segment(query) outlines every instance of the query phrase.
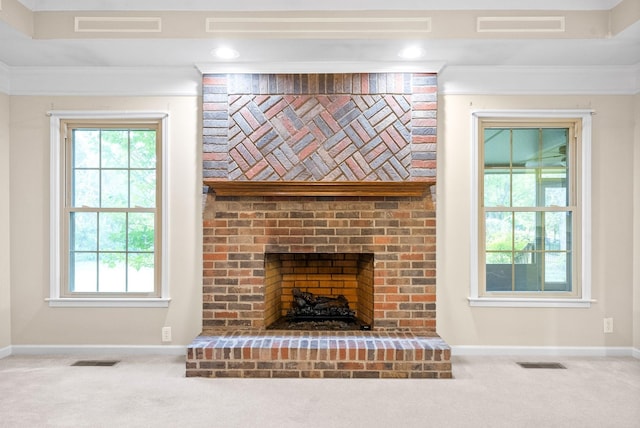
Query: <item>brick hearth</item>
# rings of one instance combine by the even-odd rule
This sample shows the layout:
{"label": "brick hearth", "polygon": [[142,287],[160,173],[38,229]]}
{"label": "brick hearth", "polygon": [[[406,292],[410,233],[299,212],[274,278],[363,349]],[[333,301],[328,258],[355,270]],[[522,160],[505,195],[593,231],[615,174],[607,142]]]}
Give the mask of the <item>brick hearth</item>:
{"label": "brick hearth", "polygon": [[408,333],[378,332],[318,332],[284,331],[273,332],[240,330],[219,335],[201,336],[195,339],[188,351],[186,376],[191,377],[235,377],[312,378],[451,378],[450,349],[442,339],[435,337],[423,337]]}

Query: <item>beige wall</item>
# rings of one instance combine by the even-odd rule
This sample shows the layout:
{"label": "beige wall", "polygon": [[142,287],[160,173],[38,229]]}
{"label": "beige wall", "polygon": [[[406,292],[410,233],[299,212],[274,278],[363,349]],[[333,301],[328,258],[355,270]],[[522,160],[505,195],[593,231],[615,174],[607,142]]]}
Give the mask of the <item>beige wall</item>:
{"label": "beige wall", "polygon": [[9,138],[10,116],[10,97],[0,92],[0,354],[2,349],[11,345],[10,292],[10,253],[9,192]]}
{"label": "beige wall", "polygon": [[[13,96],[11,104],[11,266],[12,278],[11,299],[12,345],[112,345],[161,345],[161,327],[172,326],[173,345],[187,345],[201,330],[201,222],[200,97],[41,97]],[[49,293],[49,119],[46,113],[50,110],[125,110],[166,111],[169,115],[168,164],[165,170],[169,175],[169,284],[172,300],[168,308],[50,308],[45,300]],[[1,174],[5,169],[0,166],[0,196],[5,192],[6,180]],[[0,234],[6,222],[0,210]],[[7,293],[3,290],[5,278],[0,276],[0,293]],[[0,132],[0,149],[6,146]],[[7,250],[0,243],[0,256]],[[0,341],[4,337],[0,329]]]}
{"label": "beige wall", "polygon": [[[438,195],[437,317],[439,334],[451,345],[502,346],[632,346],[633,259],[633,180],[634,96],[473,96],[451,95],[441,97],[439,106]],[[592,244],[592,296],[597,301],[588,309],[568,308],[502,308],[470,307],[467,301],[471,266],[469,228],[471,221],[471,131],[471,111],[477,109],[594,109],[593,123]],[[603,330],[603,317],[614,317],[614,333],[604,335]]]}
{"label": "beige wall", "polygon": [[634,264],[633,287],[634,292],[633,307],[633,327],[634,329],[633,346],[640,354],[640,264],[638,261],[640,257],[640,93],[635,95],[635,130],[634,153],[634,244]]}
{"label": "beige wall", "polygon": [[[474,96],[449,95],[441,97],[439,117],[438,222],[438,331],[451,345],[556,346],[640,346],[640,301],[639,268],[633,268],[633,251],[640,248],[640,233],[629,233],[640,217],[640,172],[632,166],[640,164],[640,150],[633,150],[640,142],[640,130],[633,128],[640,109],[640,96]],[[132,345],[160,345],[160,327],[167,325],[173,327],[174,345],[186,345],[199,333],[201,325],[201,246],[200,99],[196,97],[11,97],[11,121],[10,184],[5,172],[9,153],[7,138],[8,96],[0,96],[0,201],[10,185],[11,247],[2,238],[8,231],[8,215],[0,204],[0,264],[6,262],[11,248],[11,287],[10,294],[8,269],[0,270],[0,348],[10,345],[80,345],[103,344]],[[470,130],[472,110],[500,108],[593,108],[596,112],[593,122],[593,296],[597,301],[590,309],[472,308],[468,303],[470,262],[469,247],[471,161]],[[152,110],[169,112],[170,236],[170,282],[172,301],[169,308],[50,308],[44,300],[48,296],[49,224],[49,119],[45,112],[53,110]],[[605,335],[602,331],[602,318],[614,317],[615,333]],[[11,296],[11,333],[9,329],[7,298]]]}

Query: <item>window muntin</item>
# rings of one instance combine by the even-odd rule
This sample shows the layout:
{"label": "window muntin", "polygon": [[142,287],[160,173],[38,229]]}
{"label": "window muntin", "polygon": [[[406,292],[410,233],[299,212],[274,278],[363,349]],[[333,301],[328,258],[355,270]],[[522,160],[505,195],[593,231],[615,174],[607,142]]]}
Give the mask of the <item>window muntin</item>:
{"label": "window muntin", "polygon": [[479,296],[579,297],[580,289],[576,284],[578,273],[577,241],[579,236],[576,218],[579,218],[577,184],[577,134],[580,128],[580,120],[561,121],[546,119],[531,121],[504,120],[487,118],[479,122],[479,209],[479,290]]}
{"label": "window muntin", "polygon": [[62,297],[90,296],[159,297],[161,293],[160,277],[161,251],[161,213],[159,208],[161,197],[161,130],[159,121],[121,122],[116,121],[80,122],[62,121],[62,129],[64,134],[65,182],[64,214],[62,221],[63,250],[61,292]]}

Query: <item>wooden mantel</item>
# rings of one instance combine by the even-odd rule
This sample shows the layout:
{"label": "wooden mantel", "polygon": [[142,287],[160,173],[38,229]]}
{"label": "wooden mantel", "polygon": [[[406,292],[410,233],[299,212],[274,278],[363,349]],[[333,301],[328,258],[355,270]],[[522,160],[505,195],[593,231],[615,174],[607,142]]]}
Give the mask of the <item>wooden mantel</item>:
{"label": "wooden mantel", "polygon": [[339,196],[378,196],[421,197],[425,195],[429,187],[435,184],[435,181],[380,182],[351,182],[347,181],[321,182],[293,181],[227,181],[205,180],[203,184],[209,187],[219,196]]}

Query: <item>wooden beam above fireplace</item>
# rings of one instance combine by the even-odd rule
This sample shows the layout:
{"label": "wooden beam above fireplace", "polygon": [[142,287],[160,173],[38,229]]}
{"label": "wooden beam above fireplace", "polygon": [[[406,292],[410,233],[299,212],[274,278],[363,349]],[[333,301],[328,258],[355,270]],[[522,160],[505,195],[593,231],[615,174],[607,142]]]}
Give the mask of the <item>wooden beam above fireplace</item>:
{"label": "wooden beam above fireplace", "polygon": [[226,181],[204,180],[204,185],[210,187],[218,196],[332,196],[337,197],[360,196],[387,196],[410,197],[421,197],[426,195],[429,187],[435,184],[435,180],[431,181],[385,182],[350,182],[346,181],[326,182],[284,181]]}

